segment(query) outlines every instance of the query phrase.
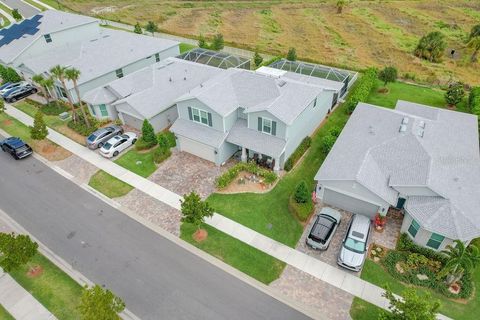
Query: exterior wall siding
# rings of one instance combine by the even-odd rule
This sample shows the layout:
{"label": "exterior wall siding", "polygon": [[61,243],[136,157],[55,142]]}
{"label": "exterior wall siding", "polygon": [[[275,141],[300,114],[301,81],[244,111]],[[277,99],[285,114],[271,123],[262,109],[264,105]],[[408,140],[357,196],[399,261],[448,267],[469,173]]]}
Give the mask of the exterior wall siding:
{"label": "exterior wall siding", "polygon": [[[201,109],[212,114],[212,128],[216,130],[224,132],[223,122],[223,118],[217,113],[203,103],[197,99],[189,99],[191,100],[181,101],[177,103],[178,113],[178,117],[183,119],[190,120],[188,113],[188,107],[196,108]],[[197,125],[203,125],[202,123]]]}
{"label": "exterior wall siding", "polygon": [[405,211],[404,219],[402,223],[401,232],[407,234],[415,243],[419,245],[436,251],[440,251],[445,249],[447,245],[452,245],[454,240],[446,237],[445,238],[437,250],[426,246],[426,245],[430,238],[433,233],[424,229],[423,229],[421,225],[415,237],[412,237],[408,231],[413,219],[407,211]]}
{"label": "exterior wall siding", "polygon": [[160,113],[156,115],[149,120],[153,127],[156,133],[157,132],[161,131],[172,125],[174,121],[178,118],[178,114],[176,106],[174,105]]}
{"label": "exterior wall siding", "polygon": [[224,142],[221,146],[217,151],[216,164],[219,165],[223,165],[228,159],[232,157],[234,153],[238,151],[238,146],[235,145],[227,142]]}
{"label": "exterior wall siding", "polygon": [[[264,118],[268,118],[274,121],[276,121],[276,134],[275,136],[282,139],[286,139],[286,124],[268,112],[266,111],[262,111],[260,112],[253,112],[248,114],[248,122],[249,128],[258,131],[258,118],[260,117]],[[261,149],[257,151],[261,152]]]}
{"label": "exterior wall siding", "polygon": [[237,110],[228,115],[224,118],[225,126],[225,132],[230,131],[230,130],[236,122],[238,118],[238,108]]}

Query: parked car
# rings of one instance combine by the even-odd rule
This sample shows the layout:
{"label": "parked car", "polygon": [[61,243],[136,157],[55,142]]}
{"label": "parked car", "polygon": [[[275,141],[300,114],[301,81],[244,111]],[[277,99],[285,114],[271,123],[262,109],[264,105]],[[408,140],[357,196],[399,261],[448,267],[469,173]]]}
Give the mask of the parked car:
{"label": "parked car", "polygon": [[22,82],[13,83],[9,83],[11,84],[7,85],[0,90],[0,95],[3,97],[5,97],[5,95],[16,89],[24,86],[28,84],[28,82],[24,81],[20,81]]}
{"label": "parked car", "polygon": [[363,215],[355,214],[352,218],[338,257],[337,263],[341,266],[350,270],[359,272],[362,269],[366,256],[368,245],[368,239],[371,226],[371,222],[369,218]]}
{"label": "parked car", "polygon": [[102,128],[101,128],[94,132],[86,139],[86,143],[87,147],[93,150],[94,149],[101,148],[104,144],[106,142],[113,137],[117,135],[123,134],[123,130],[120,126],[114,125],[106,127]]}
{"label": "parked car", "polygon": [[11,154],[16,160],[22,159],[32,154],[33,152],[32,148],[27,144],[17,137],[9,137],[0,142],[1,149],[5,152],[7,152]]}
{"label": "parked car", "polygon": [[2,94],[2,91],[14,83],[11,82],[8,82],[4,83],[4,84],[0,86],[0,94]]}
{"label": "parked car", "polygon": [[5,101],[8,102],[15,102],[25,97],[35,93],[39,90],[32,85],[27,83],[26,85],[23,85],[16,88],[10,90],[3,96]]}
{"label": "parked car", "polygon": [[121,135],[117,135],[110,139],[102,146],[100,150],[100,154],[105,157],[109,158],[117,156],[118,154],[130,146],[132,146],[137,140],[137,135],[132,132],[128,132]]}
{"label": "parked car", "polygon": [[314,249],[325,250],[327,249],[334,234],[341,220],[341,216],[340,212],[334,209],[327,207],[321,209],[320,213],[316,215],[315,220],[309,233],[306,239],[306,244]]}

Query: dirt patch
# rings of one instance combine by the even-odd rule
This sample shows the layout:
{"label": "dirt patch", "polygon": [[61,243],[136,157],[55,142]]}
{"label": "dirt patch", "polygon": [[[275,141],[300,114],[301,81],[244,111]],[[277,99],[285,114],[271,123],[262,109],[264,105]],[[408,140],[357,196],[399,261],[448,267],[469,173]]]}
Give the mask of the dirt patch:
{"label": "dirt patch", "polygon": [[43,140],[39,141],[34,141],[32,146],[33,150],[45,158],[50,161],[57,161],[66,159],[72,155],[69,151],[59,146],[48,140]]}
{"label": "dirt patch", "polygon": [[253,180],[251,173],[245,172],[240,172],[239,174],[230,185],[223,189],[218,191],[218,193],[232,194],[233,193],[243,193],[248,192],[257,193],[261,193],[270,191],[273,185],[267,185],[262,182],[262,178],[258,176],[258,180]]}
{"label": "dirt patch", "polygon": [[6,120],[4,120],[3,123],[5,126],[9,126],[13,124],[12,120],[8,119]]}
{"label": "dirt patch", "polygon": [[379,93],[383,94],[387,94],[389,91],[390,90],[386,87],[381,87],[383,88],[380,88],[376,91]]}
{"label": "dirt patch", "polygon": [[43,274],[43,269],[40,265],[36,265],[29,268],[29,270],[27,272],[27,276],[30,278],[36,278]]}
{"label": "dirt patch", "polygon": [[82,145],[85,146],[85,137],[78,133],[73,130],[66,125],[60,127],[59,128],[58,126],[57,131],[63,134],[69,138]]}
{"label": "dirt patch", "polygon": [[192,236],[195,241],[199,243],[204,241],[206,240],[208,236],[208,232],[204,229],[199,229]]}

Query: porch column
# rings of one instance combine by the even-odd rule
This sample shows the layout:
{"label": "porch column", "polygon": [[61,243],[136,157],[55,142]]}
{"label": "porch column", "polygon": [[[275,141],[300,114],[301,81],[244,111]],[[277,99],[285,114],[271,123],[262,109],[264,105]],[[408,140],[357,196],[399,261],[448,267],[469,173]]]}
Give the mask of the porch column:
{"label": "porch column", "polygon": [[278,158],[274,158],[274,162],[275,161],[273,170],[276,172],[280,171],[279,160]]}
{"label": "porch column", "polygon": [[241,161],[243,162],[247,162],[247,157],[246,148],[244,147],[242,147]]}

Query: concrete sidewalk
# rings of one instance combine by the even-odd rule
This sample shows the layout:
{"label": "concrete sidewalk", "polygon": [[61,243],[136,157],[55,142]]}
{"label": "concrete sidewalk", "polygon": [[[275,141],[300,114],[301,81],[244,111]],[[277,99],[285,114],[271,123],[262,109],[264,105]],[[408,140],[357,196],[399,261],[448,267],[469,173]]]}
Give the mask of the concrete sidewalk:
{"label": "concrete sidewalk", "polygon": [[17,320],[52,320],[57,319],[29,293],[22,287],[9,275],[5,273],[0,269],[0,304]]}
{"label": "concrete sidewalk", "polygon": [[[384,290],[381,288],[361,279],[346,271],[339,269],[276,241],[219,214],[215,213],[212,218],[206,219],[206,223],[219,230],[251,246],[317,278],[329,284],[364,300],[384,309],[388,309],[389,301],[383,297]],[[49,129],[48,139],[59,145],[88,162],[156,199],[176,209],[180,209],[180,196],[124,168],[53,130]],[[6,103],[6,113],[30,127],[33,123],[33,118]],[[450,319],[439,314],[439,319]]]}

